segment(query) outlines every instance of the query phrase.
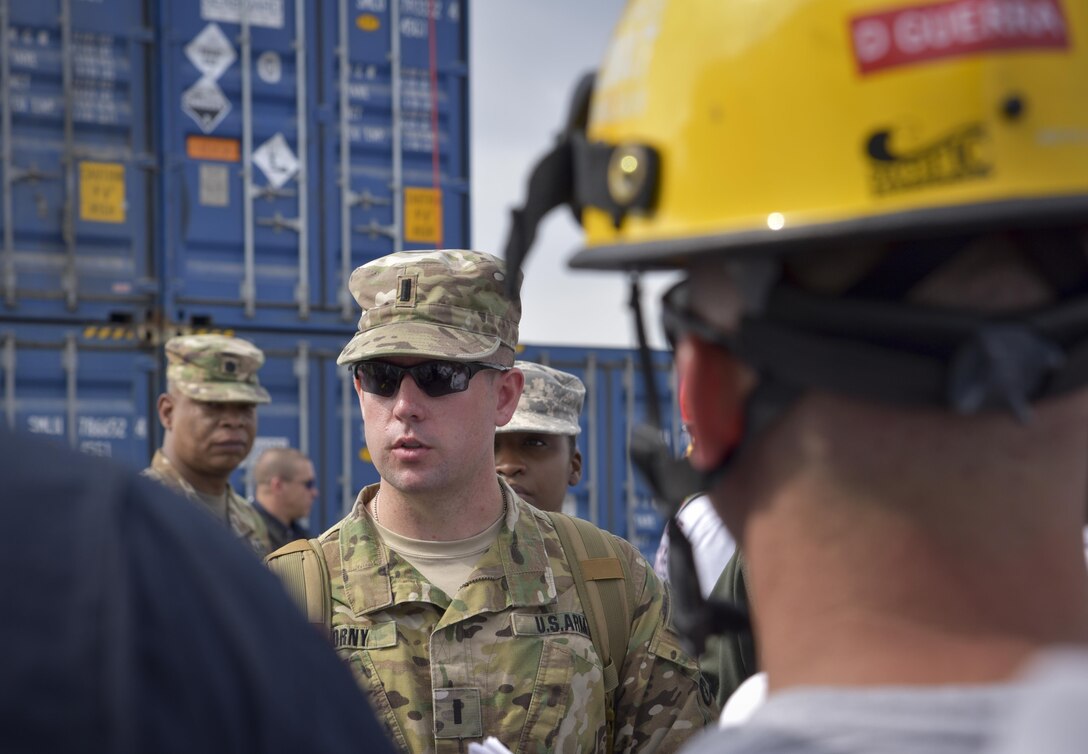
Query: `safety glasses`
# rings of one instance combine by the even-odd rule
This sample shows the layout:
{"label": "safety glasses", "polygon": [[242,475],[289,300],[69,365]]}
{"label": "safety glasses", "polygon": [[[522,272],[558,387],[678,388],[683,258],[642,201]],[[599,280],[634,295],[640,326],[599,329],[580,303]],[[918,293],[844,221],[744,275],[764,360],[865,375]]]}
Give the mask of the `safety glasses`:
{"label": "safety glasses", "polygon": [[689,280],[685,280],[670,288],[661,299],[661,315],[663,328],[670,347],[673,351],[681,339],[686,335],[691,334],[706,342],[713,344],[730,351],[736,351],[736,341],[734,337],[724,333],[701,317],[692,309],[690,303],[691,293]]}
{"label": "safety glasses", "polygon": [[471,379],[479,372],[488,369],[506,371],[506,367],[487,364],[433,360],[408,367],[404,367],[381,361],[361,361],[352,365],[353,374],[359,380],[364,392],[386,397],[395,395],[405,374],[410,374],[417,385],[427,395],[435,398],[467,390]]}

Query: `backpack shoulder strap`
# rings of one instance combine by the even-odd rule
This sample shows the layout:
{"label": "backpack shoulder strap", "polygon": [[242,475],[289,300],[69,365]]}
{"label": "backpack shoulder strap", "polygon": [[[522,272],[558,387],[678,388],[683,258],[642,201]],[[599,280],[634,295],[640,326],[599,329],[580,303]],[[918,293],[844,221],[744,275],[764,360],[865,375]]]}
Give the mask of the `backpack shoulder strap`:
{"label": "backpack shoulder strap", "polygon": [[300,539],[289,543],[266,558],[266,563],[270,570],[279,577],[287,591],[311,624],[327,633],[331,630],[331,615],[332,611],[329,569],[318,539]]}
{"label": "backpack shoulder strap", "polygon": [[627,569],[626,559],[618,552],[610,536],[586,520],[557,513],[547,512],[562,543],[591,632],[591,637],[604,669],[605,692],[610,695],[619,684],[618,668],[623,665],[629,640],[633,606],[632,585]]}

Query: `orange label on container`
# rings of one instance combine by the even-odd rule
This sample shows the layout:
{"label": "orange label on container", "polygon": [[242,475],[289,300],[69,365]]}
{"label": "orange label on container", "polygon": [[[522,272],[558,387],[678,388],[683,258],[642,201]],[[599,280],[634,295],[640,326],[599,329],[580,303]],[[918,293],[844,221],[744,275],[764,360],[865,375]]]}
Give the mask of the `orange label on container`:
{"label": "orange label on container", "polygon": [[79,178],[80,182],[79,203],[81,220],[95,222],[118,224],[124,223],[126,218],[125,186],[124,165],[120,163],[106,163],[85,161],[80,163]]}
{"label": "orange label on container", "polygon": [[241,157],[240,150],[240,143],[238,139],[192,135],[186,137],[186,153],[189,158],[200,160],[208,160],[226,162],[239,162]]}
{"label": "orange label on container", "polygon": [[404,237],[407,242],[430,243],[440,247],[442,240],[442,199],[441,190],[430,188],[404,188]]}

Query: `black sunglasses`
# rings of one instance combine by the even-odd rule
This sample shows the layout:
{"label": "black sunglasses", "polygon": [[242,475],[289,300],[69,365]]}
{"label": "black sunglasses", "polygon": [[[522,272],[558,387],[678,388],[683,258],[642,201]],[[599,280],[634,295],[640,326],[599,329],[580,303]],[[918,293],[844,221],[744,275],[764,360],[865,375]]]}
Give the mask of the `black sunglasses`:
{"label": "black sunglasses", "polygon": [[489,369],[507,371],[506,367],[480,363],[433,360],[406,367],[380,361],[361,361],[352,365],[352,372],[359,380],[363,391],[385,397],[391,397],[395,395],[405,374],[410,374],[415,382],[426,395],[435,398],[467,390],[471,378],[481,371]]}

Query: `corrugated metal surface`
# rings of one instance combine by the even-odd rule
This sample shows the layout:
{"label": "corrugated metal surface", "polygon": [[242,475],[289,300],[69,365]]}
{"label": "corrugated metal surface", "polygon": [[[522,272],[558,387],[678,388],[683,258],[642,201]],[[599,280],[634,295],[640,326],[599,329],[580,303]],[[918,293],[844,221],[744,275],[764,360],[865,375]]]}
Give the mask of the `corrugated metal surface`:
{"label": "corrugated metal surface", "polygon": [[[269,0],[242,14],[237,3],[165,1],[162,75],[165,166],[164,307],[167,321],[221,327],[326,330],[357,318],[344,284],[353,267],[396,249],[468,244],[468,112],[466,26],[461,3],[437,0],[434,24],[427,16],[427,2]],[[433,63],[429,38],[435,36]]]}
{"label": "corrugated metal surface", "polygon": [[0,323],[0,377],[4,417],[8,427],[48,436],[90,454],[111,457],[137,469],[147,466],[152,451],[160,368],[158,355],[145,341],[143,333],[130,327],[89,325],[34,324],[22,323]]}
{"label": "corrugated metal surface", "polygon": [[39,2],[4,0],[0,5],[0,173],[2,177],[0,270],[3,300],[0,315],[73,321],[78,319],[144,321],[155,301],[158,281],[153,232],[156,220],[156,193],[154,113],[149,77],[154,57],[154,8],[144,0],[43,0]]}

